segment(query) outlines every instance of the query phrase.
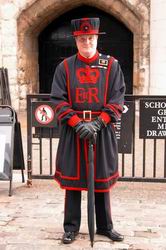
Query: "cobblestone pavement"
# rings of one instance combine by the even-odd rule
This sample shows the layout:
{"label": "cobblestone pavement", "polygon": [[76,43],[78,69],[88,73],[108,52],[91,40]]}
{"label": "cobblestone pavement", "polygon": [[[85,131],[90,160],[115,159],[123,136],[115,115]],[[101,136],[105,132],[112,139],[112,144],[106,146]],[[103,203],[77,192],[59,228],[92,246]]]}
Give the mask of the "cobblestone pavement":
{"label": "cobblestone pavement", "polygon": [[[53,180],[33,180],[32,188],[28,188],[26,184],[21,182],[21,174],[16,176],[14,173],[13,192],[13,197],[8,197],[8,182],[0,182],[0,250],[60,250],[64,250],[68,249],[75,250],[91,250],[89,239],[87,226],[86,199],[86,192],[83,192],[82,201],[82,222],[80,232],[75,242],[71,245],[63,245],[61,242],[61,237],[63,233],[63,229],[62,225],[63,219],[63,209],[64,191],[60,189]],[[114,224],[114,228],[125,236],[124,242],[120,243],[114,243],[105,237],[95,235],[94,250],[118,249],[149,250],[166,250],[166,184],[134,183],[118,182],[115,188],[111,191],[112,209],[112,213]]]}
{"label": "cobblestone pavement", "polygon": [[[80,232],[75,242],[71,245],[62,245],[61,240],[63,232],[63,225],[64,191],[59,188],[53,180],[33,180],[33,184],[31,188],[27,187],[26,183],[22,183],[20,171],[14,171],[13,192],[13,196],[9,198],[8,193],[9,182],[5,181],[0,181],[0,250],[71,250],[91,250],[87,226],[87,205],[86,192],[83,192],[82,201],[82,220]],[[118,182],[115,188],[111,190],[112,209],[112,213],[114,224],[114,228],[125,236],[125,240],[121,243],[114,243],[104,236],[95,236],[94,250],[104,250],[108,249],[125,250],[166,250],[166,184],[152,183],[140,183]],[[26,131],[26,113],[19,115],[21,122],[25,161],[26,163],[26,144],[27,140]]]}

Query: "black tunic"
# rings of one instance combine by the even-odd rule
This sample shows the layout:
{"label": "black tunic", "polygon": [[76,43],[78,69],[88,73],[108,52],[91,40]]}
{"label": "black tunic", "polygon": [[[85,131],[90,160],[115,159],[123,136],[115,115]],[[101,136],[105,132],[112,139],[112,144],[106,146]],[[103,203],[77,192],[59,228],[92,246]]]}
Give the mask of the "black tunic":
{"label": "black tunic", "polygon": [[97,140],[94,150],[94,164],[95,192],[107,192],[111,186],[115,183],[119,175],[118,172],[118,155],[117,140],[115,135],[114,124],[120,117],[123,109],[125,86],[123,74],[118,61],[112,57],[100,54],[97,52],[91,59],[87,59],[78,54],[75,55],[66,59],[57,66],[53,80],[51,95],[51,99],[55,104],[57,118],[61,128],[60,137],[56,159],[56,165],[55,180],[59,183],[62,188],[70,190],[87,190],[88,160],[88,141],[80,138],[75,132],[73,128],[82,118],[82,114],[84,110],[92,110],[92,117],[101,116],[103,120],[107,123],[107,126],[98,133]]}

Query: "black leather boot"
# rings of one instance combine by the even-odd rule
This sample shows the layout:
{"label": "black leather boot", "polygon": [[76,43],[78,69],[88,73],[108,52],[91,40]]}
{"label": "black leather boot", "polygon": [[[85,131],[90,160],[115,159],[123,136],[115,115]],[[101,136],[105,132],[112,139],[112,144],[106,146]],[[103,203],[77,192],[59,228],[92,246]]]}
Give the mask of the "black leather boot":
{"label": "black leather boot", "polygon": [[62,238],[62,242],[65,244],[69,244],[73,242],[75,239],[75,238],[78,234],[78,232],[65,232]]}
{"label": "black leather boot", "polygon": [[96,234],[103,235],[107,237],[113,241],[117,241],[119,242],[124,240],[124,236],[120,234],[113,229],[107,230],[103,230],[97,229]]}

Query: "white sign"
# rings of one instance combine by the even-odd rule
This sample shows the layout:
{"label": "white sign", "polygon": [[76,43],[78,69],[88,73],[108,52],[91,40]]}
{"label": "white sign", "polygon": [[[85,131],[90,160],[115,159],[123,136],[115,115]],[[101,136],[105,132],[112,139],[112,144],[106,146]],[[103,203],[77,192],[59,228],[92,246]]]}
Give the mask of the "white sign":
{"label": "white sign", "polygon": [[6,135],[4,135],[0,134],[0,172],[3,172],[4,171],[4,167],[5,153],[5,149],[6,139]]}
{"label": "white sign", "polygon": [[51,122],[53,120],[54,116],[54,112],[50,106],[46,105],[41,105],[39,106],[38,106],[35,112],[35,117],[37,121],[41,124],[47,124]]}
{"label": "white sign", "polygon": [[161,99],[157,99],[153,98],[155,99],[144,99],[140,100],[140,138],[157,139],[165,139],[166,137],[166,99],[162,98]]}

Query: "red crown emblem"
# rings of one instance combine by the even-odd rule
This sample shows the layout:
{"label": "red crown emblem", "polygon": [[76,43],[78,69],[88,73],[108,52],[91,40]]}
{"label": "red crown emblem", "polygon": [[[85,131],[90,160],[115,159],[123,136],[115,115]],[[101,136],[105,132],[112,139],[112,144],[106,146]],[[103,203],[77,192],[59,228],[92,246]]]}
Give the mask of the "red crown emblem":
{"label": "red crown emblem", "polygon": [[98,69],[93,69],[87,66],[85,67],[87,68],[80,68],[76,70],[76,75],[78,79],[79,83],[90,83],[95,84],[97,81],[100,75],[100,73]]}

